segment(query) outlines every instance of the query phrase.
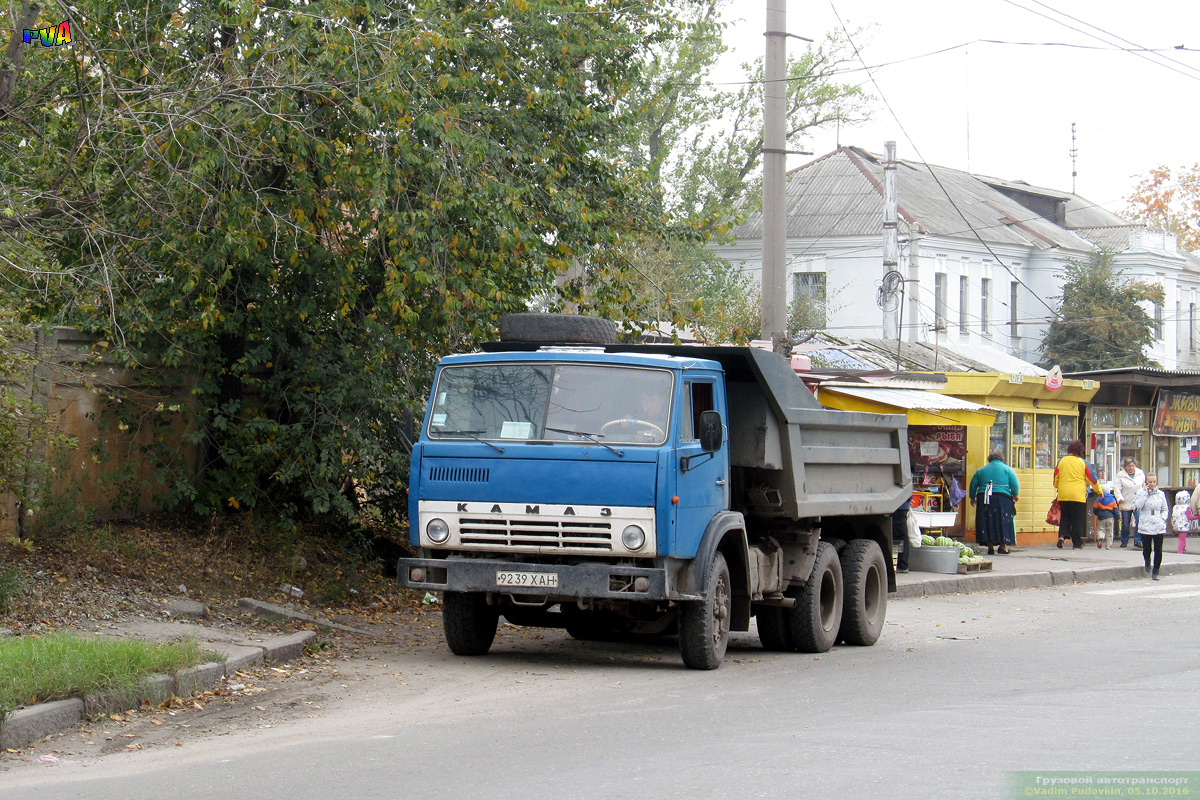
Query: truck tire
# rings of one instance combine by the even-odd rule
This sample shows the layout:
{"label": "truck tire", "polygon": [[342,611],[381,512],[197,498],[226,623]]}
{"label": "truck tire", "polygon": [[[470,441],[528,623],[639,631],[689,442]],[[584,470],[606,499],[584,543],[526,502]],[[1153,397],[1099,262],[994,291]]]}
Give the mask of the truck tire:
{"label": "truck tire", "polygon": [[680,652],[685,665],[691,669],[712,670],[720,666],[724,658],[729,638],[732,601],[730,572],[725,557],[719,551],[714,554],[709,570],[706,595],[703,601],[683,604],[680,610],[679,625]]}
{"label": "truck tire", "polygon": [[456,655],[465,656],[483,655],[488,652],[494,640],[498,625],[498,610],[487,603],[485,594],[476,592],[447,592],[442,595],[444,635],[450,650]]}
{"label": "truck tire", "polygon": [[840,631],[841,639],[851,645],[869,646],[874,644],[881,634],[885,623],[888,590],[885,559],[878,544],[871,539],[856,539],[850,541],[843,550],[840,557],[844,588],[844,597]]}
{"label": "truck tire", "polygon": [[506,315],[500,319],[500,341],[595,344],[600,345],[616,343],[616,326],[612,321],[595,317],[574,314],[525,313]]}
{"label": "truck tire", "polygon": [[786,593],[797,601],[795,607],[787,610],[788,627],[796,650],[805,653],[826,653],[837,640],[841,623],[843,602],[842,570],[836,549],[830,543],[822,541],[818,545],[815,562],[808,580],[803,585],[791,587]]}
{"label": "truck tire", "polygon": [[790,630],[785,613],[786,609],[779,607],[763,607],[756,614],[756,624],[760,640],[765,650],[775,652],[789,652],[795,650],[790,634]]}

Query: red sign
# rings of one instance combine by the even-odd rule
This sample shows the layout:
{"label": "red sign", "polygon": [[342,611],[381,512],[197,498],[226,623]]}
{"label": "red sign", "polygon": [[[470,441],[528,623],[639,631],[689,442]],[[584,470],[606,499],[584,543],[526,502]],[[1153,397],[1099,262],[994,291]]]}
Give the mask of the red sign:
{"label": "red sign", "polygon": [[964,474],[966,455],[966,426],[919,426],[909,426],[910,461],[914,475],[927,469],[932,472]]}

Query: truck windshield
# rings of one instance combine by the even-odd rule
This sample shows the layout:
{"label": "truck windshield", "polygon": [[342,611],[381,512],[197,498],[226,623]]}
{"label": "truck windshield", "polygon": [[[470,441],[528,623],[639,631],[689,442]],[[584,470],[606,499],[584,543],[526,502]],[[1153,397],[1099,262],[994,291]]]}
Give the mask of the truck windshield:
{"label": "truck windshield", "polygon": [[670,371],[644,368],[570,364],[525,364],[492,364],[446,367],[440,371],[427,433],[433,439],[471,438],[493,440],[589,442],[606,445],[659,445],[666,442],[674,380]]}

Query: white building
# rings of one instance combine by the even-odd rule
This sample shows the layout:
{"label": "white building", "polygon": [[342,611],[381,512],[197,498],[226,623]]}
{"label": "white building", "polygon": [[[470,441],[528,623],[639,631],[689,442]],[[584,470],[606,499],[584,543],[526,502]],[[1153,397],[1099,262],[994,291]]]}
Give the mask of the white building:
{"label": "white building", "polygon": [[[836,336],[896,339],[898,328],[905,340],[995,346],[1032,363],[1041,359],[1039,349],[1060,295],[1064,268],[1070,259],[1084,259],[1096,245],[1115,251],[1115,262],[1127,278],[1161,282],[1167,295],[1164,307],[1146,309],[1160,323],[1158,340],[1148,355],[1167,370],[1200,366],[1200,260],[1178,249],[1174,236],[1130,222],[1072,194],[905,160],[895,162],[901,254],[898,268],[904,278],[904,301],[878,297],[883,275],[884,159],[859,148],[844,146],[788,173],[786,243],[789,304],[798,292],[824,303],[828,332]],[[734,243],[713,248],[761,279],[762,214],[756,212],[733,231]]]}

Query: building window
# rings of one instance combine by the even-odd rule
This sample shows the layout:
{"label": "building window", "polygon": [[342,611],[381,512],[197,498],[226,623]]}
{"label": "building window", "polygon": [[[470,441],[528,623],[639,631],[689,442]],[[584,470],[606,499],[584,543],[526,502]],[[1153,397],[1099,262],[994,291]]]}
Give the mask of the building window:
{"label": "building window", "polygon": [[1188,333],[1189,339],[1189,350],[1195,352],[1197,348],[1196,343],[1196,303],[1190,303],[1189,308],[1188,321],[1189,329]]}
{"label": "building window", "polygon": [[1010,461],[1010,467],[1014,469],[1028,469],[1032,467],[1033,414],[1023,413],[1012,413],[1011,441],[1012,451],[1012,457]]}
{"label": "building window", "polygon": [[825,272],[811,272],[809,273],[794,273],[793,278],[793,302],[804,306],[808,310],[804,315],[808,325],[815,328],[824,328],[827,324],[827,277]]}
{"label": "building window", "polygon": [[935,322],[935,326],[940,330],[945,321],[947,314],[947,275],[944,273],[935,273],[935,296],[934,300]]}
{"label": "building window", "polygon": [[1163,339],[1164,326],[1163,309],[1162,304],[1155,303],[1153,306],[1153,311],[1155,338],[1159,340]]}
{"label": "building window", "polygon": [[986,338],[991,338],[990,323],[990,301],[991,279],[983,278],[981,281],[981,304],[980,313],[981,329],[982,335]]}
{"label": "building window", "polygon": [[1018,293],[1020,284],[1016,281],[1010,283],[1009,319],[1010,325],[1010,334],[1013,339],[1020,339],[1018,316]]}
{"label": "building window", "polygon": [[959,282],[960,284],[959,291],[959,324],[960,332],[964,335],[968,333],[969,323],[969,281],[968,276],[960,276]]}

